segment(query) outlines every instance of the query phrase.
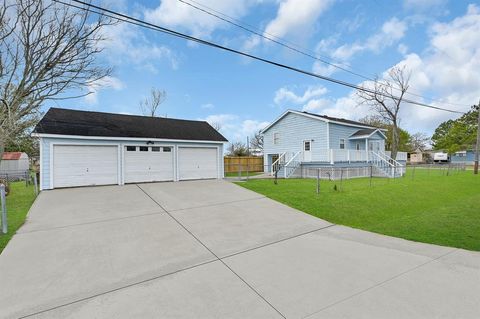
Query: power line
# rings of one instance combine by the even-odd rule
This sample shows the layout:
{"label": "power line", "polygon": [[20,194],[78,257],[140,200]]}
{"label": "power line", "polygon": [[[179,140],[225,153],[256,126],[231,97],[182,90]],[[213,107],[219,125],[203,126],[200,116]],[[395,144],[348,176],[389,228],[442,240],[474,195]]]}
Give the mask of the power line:
{"label": "power line", "polygon": [[[322,56],[317,53],[302,47],[297,44],[291,42],[284,39],[258,29],[253,26],[234,18],[194,0],[177,0],[180,2],[202,12],[228,23],[267,40],[282,46],[293,51],[341,70],[369,81],[378,82],[377,80],[354,71],[350,68],[344,67],[337,63],[329,62],[324,59],[334,60],[328,57]],[[440,101],[435,99],[423,96],[423,95],[412,92],[406,92],[406,94],[418,97],[442,104],[446,104],[460,106],[470,106],[464,104]],[[399,89],[395,88],[393,89],[397,90]]]}
{"label": "power line", "polygon": [[[147,22],[121,13],[78,0],[71,0],[74,2],[81,4],[89,8],[87,8],[75,5],[58,0],[52,0],[54,1],[69,6],[115,19],[119,21],[125,22],[157,31],[202,44],[240,55],[278,67],[314,77],[344,86],[371,93],[376,93],[374,90],[362,87],[348,82],[325,76],[320,75],[309,71],[304,70],[257,56],[238,50],[227,47],[208,41],[201,39],[176,31]],[[402,99],[403,102],[429,108],[453,113],[464,114],[463,112],[443,108],[407,99]],[[376,92],[378,95],[392,98],[397,101],[401,98],[394,96],[390,96]],[[102,11],[100,12],[89,9],[92,8]]]}

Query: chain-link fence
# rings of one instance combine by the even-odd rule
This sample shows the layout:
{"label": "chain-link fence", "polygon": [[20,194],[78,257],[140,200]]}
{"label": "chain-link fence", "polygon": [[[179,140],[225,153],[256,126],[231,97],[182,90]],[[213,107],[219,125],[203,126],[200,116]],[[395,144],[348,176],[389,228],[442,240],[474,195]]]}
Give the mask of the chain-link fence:
{"label": "chain-link fence", "polygon": [[270,173],[263,173],[269,170],[268,169],[267,165],[263,165],[263,161],[262,163],[244,163],[246,164],[240,163],[224,163],[224,169],[225,173],[224,177],[230,179],[234,179],[243,180],[253,178],[270,178],[272,177]]}
{"label": "chain-link fence", "polygon": [[7,182],[26,181],[31,181],[31,172],[28,170],[20,170],[18,171],[0,171],[0,180],[3,180]]}

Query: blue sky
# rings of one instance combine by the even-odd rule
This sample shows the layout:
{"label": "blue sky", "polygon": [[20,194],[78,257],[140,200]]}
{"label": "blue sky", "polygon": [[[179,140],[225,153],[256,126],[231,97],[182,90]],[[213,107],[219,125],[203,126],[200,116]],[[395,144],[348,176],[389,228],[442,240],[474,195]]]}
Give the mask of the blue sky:
{"label": "blue sky", "polygon": [[[480,98],[480,4],[473,1],[419,0],[388,1],[318,0],[252,0],[238,1],[216,0],[194,0],[199,4],[204,5],[251,25],[263,33],[274,35],[369,77],[382,76],[391,66],[404,65],[412,72],[411,91],[436,100],[434,101],[411,96],[410,98],[448,108],[465,111]],[[175,118],[202,119],[221,124],[221,132],[230,140],[243,140],[289,108],[353,119],[357,119],[372,112],[365,106],[358,106],[354,92],[350,89],[207,47],[194,44],[156,32],[125,24],[119,24],[104,30],[107,40],[102,44],[105,48],[100,62],[114,67],[114,74],[91,89],[92,94],[80,99],[60,101],[50,106],[134,114],[140,114],[139,101],[148,95],[152,86],[167,91],[167,98],[161,108],[160,114]],[[133,1],[94,0],[93,2],[158,24],[231,47],[310,71],[359,84],[365,80],[269,42],[194,9],[177,0]],[[401,113],[402,125],[413,133],[418,131],[431,133],[440,122],[455,115],[405,104]]]}

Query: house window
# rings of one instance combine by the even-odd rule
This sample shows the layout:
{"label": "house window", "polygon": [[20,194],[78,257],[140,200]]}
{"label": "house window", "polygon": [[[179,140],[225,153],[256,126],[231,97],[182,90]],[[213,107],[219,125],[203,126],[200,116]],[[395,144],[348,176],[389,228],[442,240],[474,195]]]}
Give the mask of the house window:
{"label": "house window", "polygon": [[274,132],[273,135],[273,144],[276,145],[279,143],[279,134],[278,132]]}
{"label": "house window", "polygon": [[360,143],[356,143],[356,150],[360,150]]}
{"label": "house window", "polygon": [[160,147],[156,146],[155,146],[151,148],[152,152],[160,152]]}
{"label": "house window", "polygon": [[163,152],[171,152],[171,147],[163,147]]}
{"label": "house window", "polygon": [[139,149],[140,152],[148,152],[148,147],[144,146],[140,146]]}
{"label": "house window", "polygon": [[341,149],[345,149],[345,139],[340,139],[340,143],[339,148]]}
{"label": "house window", "polygon": [[311,145],[310,146],[311,142],[309,141],[304,141],[304,151],[310,151]]}
{"label": "house window", "polygon": [[126,149],[128,151],[136,151],[136,147],[134,146],[127,146]]}

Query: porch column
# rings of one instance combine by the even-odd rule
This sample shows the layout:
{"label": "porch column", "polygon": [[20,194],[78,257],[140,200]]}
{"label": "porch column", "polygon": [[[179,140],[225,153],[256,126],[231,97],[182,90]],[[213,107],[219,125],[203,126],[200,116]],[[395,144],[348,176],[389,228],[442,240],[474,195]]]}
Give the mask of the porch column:
{"label": "porch column", "polygon": [[366,161],[368,164],[369,160],[369,151],[368,142],[368,138],[365,139],[366,155]]}
{"label": "porch column", "polygon": [[330,162],[333,166],[334,162],[334,152],[333,154],[334,150],[332,149],[331,148],[329,153],[330,155]]}

